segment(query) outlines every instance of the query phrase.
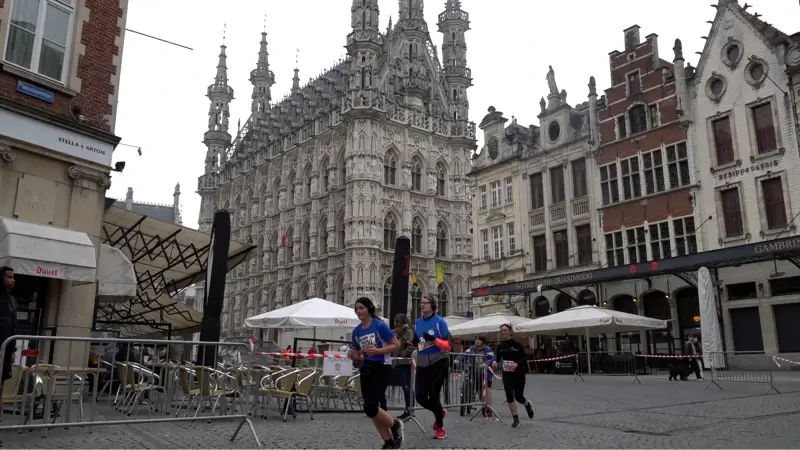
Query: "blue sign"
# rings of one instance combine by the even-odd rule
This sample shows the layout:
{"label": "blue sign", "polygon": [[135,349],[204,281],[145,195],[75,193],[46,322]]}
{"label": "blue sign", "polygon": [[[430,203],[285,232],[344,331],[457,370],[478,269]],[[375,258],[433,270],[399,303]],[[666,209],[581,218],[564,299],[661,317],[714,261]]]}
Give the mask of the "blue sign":
{"label": "blue sign", "polygon": [[41,88],[32,84],[19,80],[17,82],[16,90],[21,93],[38,99],[44,101],[48,103],[53,103],[54,99],[54,93],[50,91]]}

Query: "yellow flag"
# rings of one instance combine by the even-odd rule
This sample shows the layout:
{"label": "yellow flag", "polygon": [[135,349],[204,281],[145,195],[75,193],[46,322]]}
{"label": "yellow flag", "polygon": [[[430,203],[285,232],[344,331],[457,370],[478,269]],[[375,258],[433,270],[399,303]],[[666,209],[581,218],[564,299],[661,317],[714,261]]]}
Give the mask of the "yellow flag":
{"label": "yellow flag", "polygon": [[443,263],[437,263],[436,268],[436,281],[437,285],[443,283],[444,281],[444,270]]}
{"label": "yellow flag", "polygon": [[414,284],[417,282],[416,274],[415,273],[411,273],[410,276],[410,281],[413,285]]}

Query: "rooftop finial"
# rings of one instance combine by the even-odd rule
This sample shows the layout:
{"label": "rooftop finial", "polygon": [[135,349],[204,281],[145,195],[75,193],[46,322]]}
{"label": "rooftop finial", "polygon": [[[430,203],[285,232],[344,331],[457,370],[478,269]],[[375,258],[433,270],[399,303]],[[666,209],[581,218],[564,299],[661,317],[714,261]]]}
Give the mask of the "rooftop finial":
{"label": "rooftop finial", "polygon": [[263,21],[263,31],[266,32],[266,24],[267,20],[267,16],[265,13]]}
{"label": "rooftop finial", "polygon": [[225,22],[223,25],[223,32],[222,45],[225,45],[226,39],[226,33],[227,25]]}
{"label": "rooftop finial", "polygon": [[299,68],[299,58],[300,50],[299,48],[297,49],[296,50],[295,67],[296,69]]}

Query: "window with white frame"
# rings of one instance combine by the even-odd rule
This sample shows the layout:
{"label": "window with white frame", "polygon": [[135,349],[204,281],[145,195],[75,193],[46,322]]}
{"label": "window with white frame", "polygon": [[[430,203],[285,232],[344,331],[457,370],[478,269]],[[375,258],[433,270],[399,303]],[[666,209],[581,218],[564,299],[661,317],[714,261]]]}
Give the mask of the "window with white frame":
{"label": "window with white frame", "polygon": [[506,195],[505,202],[506,204],[510,204],[513,203],[513,182],[512,177],[508,177],[504,179],[505,189],[505,197]]}
{"label": "window with white frame", "polygon": [[480,207],[481,210],[486,210],[488,206],[487,189],[485,185],[479,186]]}
{"label": "window with white frame", "polygon": [[628,200],[641,197],[641,185],[638,156],[634,156],[620,161],[623,196],[625,200]]}
{"label": "window with white frame", "polygon": [[502,226],[496,226],[492,228],[492,234],[494,249],[494,258],[502,258],[504,255],[503,230]]}
{"label": "window with white frame", "polygon": [[74,13],[74,0],[12,0],[11,11],[4,60],[14,65],[63,84],[66,78],[72,34],[72,24]]}
{"label": "window with white frame", "polygon": [[695,223],[693,215],[673,220],[673,226],[675,242],[675,251],[677,256],[692,254],[697,252],[697,244],[695,232]]}
{"label": "window with white frame", "polygon": [[633,264],[647,261],[647,251],[645,226],[626,229],[626,233],[628,256],[628,263]]}
{"label": "window with white frame", "polygon": [[497,207],[501,205],[502,195],[502,190],[500,181],[496,181],[491,183],[490,187],[492,200],[491,207],[493,208]]}
{"label": "window with white frame", "polygon": [[508,239],[508,248],[509,254],[513,254],[516,249],[516,239],[514,223],[507,223],[506,228]]}
{"label": "window with white frame", "polygon": [[654,260],[658,260],[668,258],[672,256],[672,250],[669,221],[649,225],[649,234],[651,246],[652,258]]}
{"label": "window with white frame", "polygon": [[607,205],[620,202],[618,184],[619,184],[616,161],[601,167],[600,168],[600,176],[602,197],[603,205]]}
{"label": "window with white frame", "polygon": [[612,267],[626,264],[625,263],[625,255],[623,237],[622,231],[618,231],[605,234],[605,241],[607,266]]}
{"label": "window with white frame", "polygon": [[490,256],[489,237],[488,229],[482,229],[481,231],[482,253],[482,257],[484,260],[488,260]]}
{"label": "window with white frame", "polygon": [[659,149],[642,154],[642,163],[645,181],[645,187],[647,195],[649,195],[665,191],[666,189],[663,158],[662,151]]}
{"label": "window with white frame", "polygon": [[686,142],[682,142],[672,145],[666,147],[667,162],[670,186],[673,189],[690,185],[690,175],[687,149]]}

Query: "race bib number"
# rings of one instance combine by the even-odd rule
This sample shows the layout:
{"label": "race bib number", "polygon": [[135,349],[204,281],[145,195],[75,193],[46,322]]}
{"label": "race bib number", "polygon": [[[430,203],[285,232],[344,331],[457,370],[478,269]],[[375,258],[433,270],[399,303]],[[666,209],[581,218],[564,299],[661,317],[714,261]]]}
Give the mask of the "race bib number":
{"label": "race bib number", "polygon": [[509,361],[504,360],[502,363],[503,367],[503,371],[507,372],[511,372],[515,369],[513,361]]}
{"label": "race bib number", "polygon": [[370,334],[361,335],[358,340],[360,348],[363,349],[371,347],[377,347],[377,341],[375,333],[368,333]]}
{"label": "race bib number", "polygon": [[434,343],[423,340],[420,340],[418,344],[418,350],[421,351],[431,347],[435,344]]}

